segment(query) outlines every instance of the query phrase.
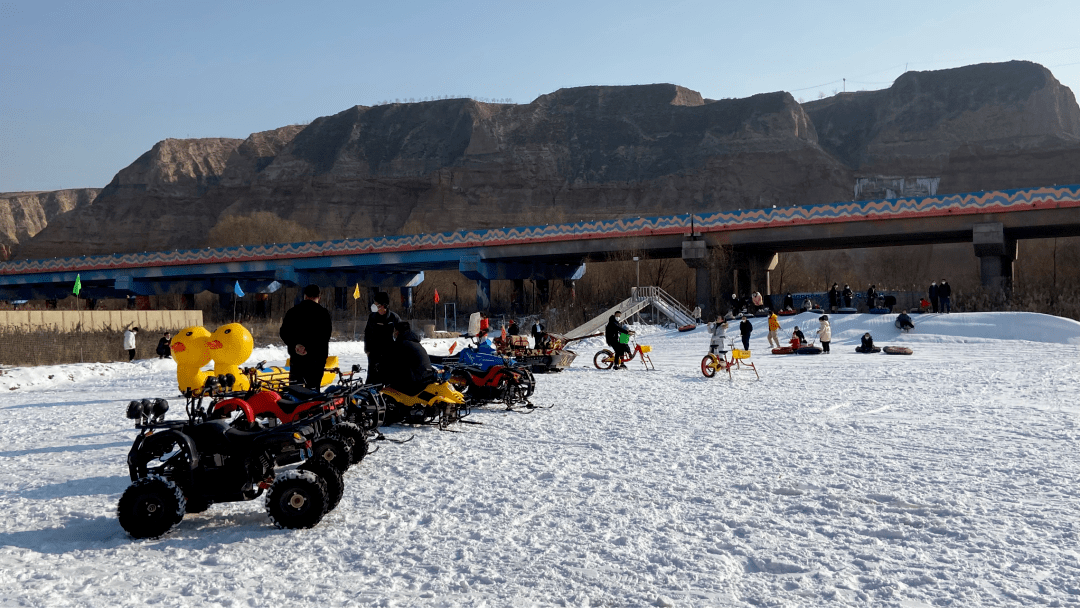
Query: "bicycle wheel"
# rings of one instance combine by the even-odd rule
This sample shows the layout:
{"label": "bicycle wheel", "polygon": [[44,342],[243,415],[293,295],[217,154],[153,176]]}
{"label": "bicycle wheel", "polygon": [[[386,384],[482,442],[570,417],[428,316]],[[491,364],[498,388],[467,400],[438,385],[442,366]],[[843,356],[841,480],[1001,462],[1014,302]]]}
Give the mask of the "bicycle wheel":
{"label": "bicycle wheel", "polygon": [[718,357],[711,353],[704,356],[701,362],[701,370],[704,376],[710,378],[714,377],[720,364]]}
{"label": "bicycle wheel", "polygon": [[598,369],[611,369],[615,361],[615,357],[613,352],[607,349],[603,349],[594,355],[594,366]]}

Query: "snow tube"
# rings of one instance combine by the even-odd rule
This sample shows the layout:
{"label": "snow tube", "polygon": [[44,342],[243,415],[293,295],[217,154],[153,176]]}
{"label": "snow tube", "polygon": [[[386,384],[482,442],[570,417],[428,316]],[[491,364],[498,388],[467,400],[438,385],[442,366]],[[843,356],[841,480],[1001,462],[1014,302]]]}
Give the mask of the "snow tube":
{"label": "snow tube", "polygon": [[799,311],[791,310],[783,310],[785,311],[780,311],[776,313],[779,316],[790,316],[794,315],[799,314]]}
{"label": "snow tube", "polygon": [[686,332],[694,330],[697,326],[694,324],[688,324],[678,328],[678,331],[682,332]]}
{"label": "snow tube", "polygon": [[826,312],[821,308],[814,308],[809,311],[809,312],[815,314],[823,314]]}
{"label": "snow tube", "polygon": [[770,311],[766,310],[762,310],[762,311],[755,312],[753,316],[756,317],[767,317],[771,314]]}
{"label": "snow tube", "polygon": [[886,354],[895,355],[909,355],[913,354],[912,349],[907,347],[887,346],[883,350]]}
{"label": "snow tube", "polygon": [[906,332],[910,332],[915,327],[902,328],[898,318],[894,323],[894,325],[896,328]]}
{"label": "snow tube", "polygon": [[858,312],[856,308],[852,307],[844,307],[836,309],[836,314],[852,314]]}
{"label": "snow tube", "polygon": [[869,308],[869,313],[874,314],[886,314],[890,312],[891,311],[887,308],[871,308],[870,310]]}
{"label": "snow tube", "polygon": [[855,347],[855,352],[860,353],[864,353],[868,354],[881,352],[882,348],[874,346],[871,350],[864,350],[862,346],[857,346],[859,347]]}
{"label": "snow tube", "polygon": [[777,355],[793,354],[797,351],[791,347],[781,347],[777,348],[774,348],[771,350],[772,354]]}
{"label": "snow tube", "polygon": [[802,355],[813,355],[820,354],[823,352],[821,348],[816,346],[803,346],[798,349],[795,353]]}

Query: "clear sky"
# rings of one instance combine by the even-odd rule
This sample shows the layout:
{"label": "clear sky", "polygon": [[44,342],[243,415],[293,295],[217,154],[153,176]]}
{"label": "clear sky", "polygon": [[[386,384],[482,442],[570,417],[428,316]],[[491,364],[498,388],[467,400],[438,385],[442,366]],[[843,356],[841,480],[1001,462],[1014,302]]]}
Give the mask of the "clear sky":
{"label": "clear sky", "polygon": [[669,0],[550,0],[543,2],[469,0],[307,1],[156,0],[118,1],[0,0],[0,192],[105,186],[116,173],[164,138],[234,137],[312,120],[357,105],[455,95],[523,103],[560,88],[599,84],[622,85],[670,82],[696,90],[709,98],[743,97],[782,89],[806,101],[843,89],[883,89],[906,70],[931,70],[1023,58],[1046,66],[1076,94],[1080,89],[1080,8],[1078,0],[958,0],[876,2]]}

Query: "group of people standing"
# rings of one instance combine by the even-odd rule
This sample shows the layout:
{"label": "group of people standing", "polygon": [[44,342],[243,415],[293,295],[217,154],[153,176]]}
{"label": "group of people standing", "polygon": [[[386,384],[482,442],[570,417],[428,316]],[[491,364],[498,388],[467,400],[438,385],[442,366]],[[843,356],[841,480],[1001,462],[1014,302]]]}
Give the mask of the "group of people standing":
{"label": "group of people standing", "polygon": [[[722,316],[718,316],[715,323],[710,323],[708,328],[710,333],[710,353],[721,356],[726,354],[727,331],[729,327],[728,320]],[[819,319],[820,326],[817,332],[821,345],[823,353],[828,353],[831,340],[831,326],[828,320],[828,315],[822,315]],[[772,312],[768,319],[768,339],[770,347],[781,348],[778,332],[781,328],[777,314]],[[746,315],[742,315],[739,328],[743,349],[749,351],[749,342],[754,327]],[[805,334],[795,325],[792,337],[798,339],[800,343],[806,343]]]}
{"label": "group of people standing", "polygon": [[939,282],[932,282],[928,290],[929,304],[934,313],[940,312],[947,313],[951,313],[951,286],[943,279]]}

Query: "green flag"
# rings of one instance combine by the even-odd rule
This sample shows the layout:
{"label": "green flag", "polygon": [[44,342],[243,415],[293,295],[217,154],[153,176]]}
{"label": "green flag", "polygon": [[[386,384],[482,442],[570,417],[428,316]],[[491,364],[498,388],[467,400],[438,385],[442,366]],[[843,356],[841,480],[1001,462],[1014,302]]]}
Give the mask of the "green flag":
{"label": "green flag", "polygon": [[82,287],[81,282],[81,275],[77,274],[73,288],[73,293],[77,296],[79,295]]}

